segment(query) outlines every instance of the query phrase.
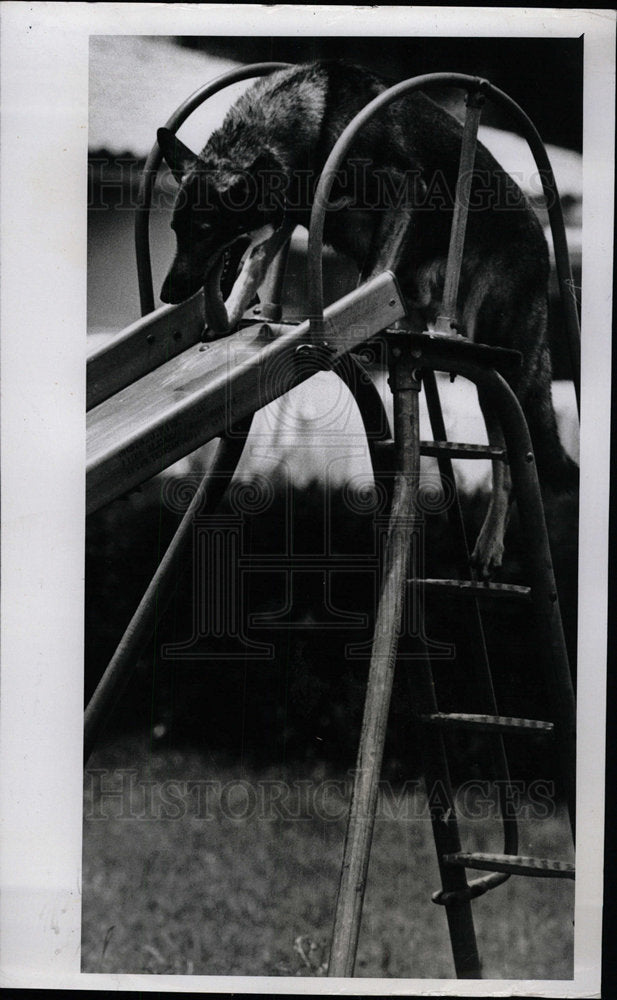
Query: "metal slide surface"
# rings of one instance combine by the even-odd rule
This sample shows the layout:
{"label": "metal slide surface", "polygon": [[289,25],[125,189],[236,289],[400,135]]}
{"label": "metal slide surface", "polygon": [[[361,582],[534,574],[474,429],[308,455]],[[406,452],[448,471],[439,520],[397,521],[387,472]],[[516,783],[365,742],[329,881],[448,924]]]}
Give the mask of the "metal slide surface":
{"label": "metal slide surface", "polygon": [[[89,381],[94,399],[108,395],[87,414],[87,514],[140,484],[205,443],[227,431],[241,418],[248,416],[404,316],[404,306],[394,278],[387,270],[328,307],[324,313],[327,348],[311,344],[308,320],[296,326],[262,323],[254,324],[218,341],[197,344],[163,362],[165,349],[171,352],[197,336],[198,320],[203,314],[199,296],[179,306],[158,310],[129,328],[89,361]],[[127,369],[142,376],[125,385]],[[164,341],[163,356],[156,344],[157,336]]]}

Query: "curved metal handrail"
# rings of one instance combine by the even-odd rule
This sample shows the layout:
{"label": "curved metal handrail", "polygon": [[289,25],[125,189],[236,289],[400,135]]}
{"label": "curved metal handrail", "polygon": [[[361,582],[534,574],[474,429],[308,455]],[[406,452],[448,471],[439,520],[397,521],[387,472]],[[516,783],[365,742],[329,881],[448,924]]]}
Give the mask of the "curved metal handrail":
{"label": "curved metal handrail", "polygon": [[[140,301],[142,316],[155,309],[149,239],[149,222],[153,188],[163,157],[159,145],[155,142],[146,160],[141,174],[135,222],[135,243]],[[166,123],[166,128],[175,133],[191,114],[208,99],[232,84],[256,77],[267,75],[277,70],[288,68],[290,64],[278,62],[266,62],[253,64],[228,71],[197,90],[175,110]]]}
{"label": "curved metal handrail", "polygon": [[315,192],[309,232],[307,268],[308,306],[311,327],[315,339],[323,336],[323,280],[321,256],[326,212],[334,179],[358,133],[374,115],[391,103],[413,92],[436,86],[450,85],[472,92],[479,91],[503,107],[513,116],[532,152],[541,178],[550,224],[574,384],[579,410],[580,362],[580,327],[573,291],[573,282],[559,193],[550,162],[540,135],[531,120],[514,100],[484,79],[463,74],[441,72],[422,75],[403,81],[380,94],[361,110],[344,130],[335,144],[327,160]]}

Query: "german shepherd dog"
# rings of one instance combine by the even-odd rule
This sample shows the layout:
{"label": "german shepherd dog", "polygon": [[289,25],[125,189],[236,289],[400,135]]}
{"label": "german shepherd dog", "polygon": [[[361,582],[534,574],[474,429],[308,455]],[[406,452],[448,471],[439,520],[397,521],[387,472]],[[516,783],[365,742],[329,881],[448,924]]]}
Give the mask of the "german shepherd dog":
{"label": "german shepherd dog", "polygon": [[[391,84],[362,68],[333,61],[286,68],[258,81],[238,100],[200,154],[194,154],[167,129],[159,129],[157,141],[180,187],[171,223],[177,238],[177,254],[160,292],[163,302],[180,303],[203,286],[210,336],[220,336],[232,330],[253,300],[270,264],[298,224],[307,227],[316,183],[335,142],[356,113]],[[426,331],[440,312],[461,144],[461,124],[426,96],[417,92],[388,105],[361,130],[333,187],[325,229],[325,242],[357,263],[362,281],[387,268],[395,273],[416,328]],[[527,417],[541,479],[554,489],[575,488],[578,472],[559,442],[551,395],[551,362],[546,341],[548,253],[541,226],[522,192],[483,146],[478,143],[459,292],[459,333],[479,342],[518,350],[523,356],[522,368],[512,384]],[[503,462],[493,462],[493,496],[472,557],[480,574],[488,578],[501,563],[510,499],[509,475]],[[504,445],[487,401],[478,392],[491,445]],[[244,253],[244,263],[226,300],[222,300],[226,266],[234,275]]]}

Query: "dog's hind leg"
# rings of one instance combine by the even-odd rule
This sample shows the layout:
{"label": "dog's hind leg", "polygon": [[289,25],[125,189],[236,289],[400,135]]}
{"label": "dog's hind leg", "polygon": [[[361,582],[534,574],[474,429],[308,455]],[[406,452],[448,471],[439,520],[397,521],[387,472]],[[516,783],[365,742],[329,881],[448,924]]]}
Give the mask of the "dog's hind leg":
{"label": "dog's hind leg", "polygon": [[[504,538],[511,506],[511,477],[507,462],[495,457],[492,461],[492,491],[488,509],[471,558],[472,563],[481,578],[488,579],[501,566],[504,549]],[[505,443],[501,427],[493,409],[480,388],[478,388],[478,398],[487,429],[488,440],[491,447],[502,449],[505,454]]]}

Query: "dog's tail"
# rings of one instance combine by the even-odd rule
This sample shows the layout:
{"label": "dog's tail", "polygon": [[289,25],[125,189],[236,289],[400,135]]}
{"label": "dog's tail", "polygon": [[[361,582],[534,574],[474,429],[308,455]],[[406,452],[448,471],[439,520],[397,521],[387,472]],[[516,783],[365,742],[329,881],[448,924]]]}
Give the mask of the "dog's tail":
{"label": "dog's tail", "polygon": [[579,468],[566,452],[559,437],[551,391],[551,366],[548,348],[544,345],[539,367],[543,370],[525,399],[523,407],[527,421],[533,445],[539,479],[542,487],[557,493],[578,491],[579,482]]}

